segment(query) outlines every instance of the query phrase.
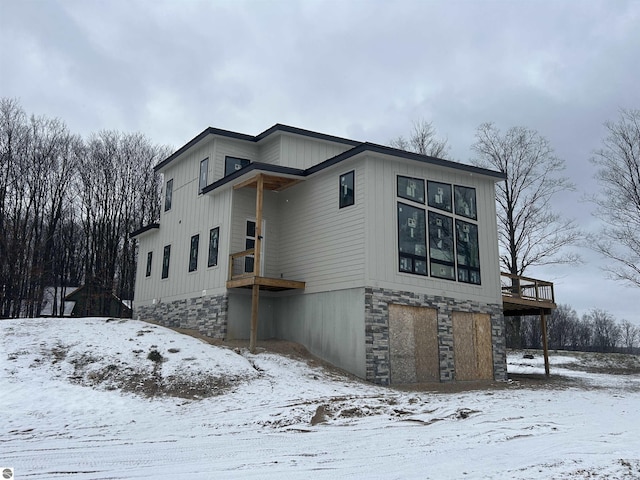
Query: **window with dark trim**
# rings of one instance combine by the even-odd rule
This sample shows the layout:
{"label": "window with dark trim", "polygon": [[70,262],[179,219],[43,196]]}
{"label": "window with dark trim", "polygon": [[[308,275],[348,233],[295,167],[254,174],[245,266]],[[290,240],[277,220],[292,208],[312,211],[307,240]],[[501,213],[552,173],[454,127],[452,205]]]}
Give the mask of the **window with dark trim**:
{"label": "window with dark trim", "polygon": [[207,158],[200,162],[199,185],[198,194],[201,194],[202,190],[207,186],[208,176],[208,163],[209,159]]}
{"label": "window with dark trim", "polygon": [[476,195],[475,188],[454,185],[455,214],[476,220],[477,218]]}
{"label": "window with dark trim", "polygon": [[150,251],[147,256],[146,271],[145,276],[147,277],[151,276],[152,262],[152,252]]}
{"label": "window with dark trim", "polygon": [[173,179],[171,179],[167,181],[165,191],[165,199],[164,210],[165,212],[170,210],[172,206],[172,197],[173,183]]}
{"label": "window with dark trim", "polygon": [[340,175],[339,208],[343,208],[349,206],[354,205],[355,201],[355,173],[356,172],[353,171]]}
{"label": "window with dark trim", "polygon": [[163,260],[161,278],[164,279],[168,278],[169,274],[170,255],[171,249],[171,245],[167,245],[164,247],[163,256]]}
{"label": "window with dark trim", "polygon": [[478,232],[478,227],[474,224],[456,219],[456,243],[457,257],[458,281],[466,283],[477,284],[481,284],[479,255]]}
{"label": "window with dark trim", "polygon": [[410,177],[398,176],[397,179],[397,194],[399,197],[423,204],[425,203],[425,191],[424,180]]}
{"label": "window with dark trim", "polygon": [[232,173],[245,167],[251,163],[250,160],[246,159],[239,158],[227,156],[225,159],[225,168],[224,177]]}
{"label": "window with dark trim", "polygon": [[449,212],[452,212],[452,189],[450,184],[440,183],[441,182],[427,181],[428,202],[428,206]]}
{"label": "window with dark trim", "polygon": [[208,267],[216,266],[218,262],[219,237],[219,227],[216,227],[210,230],[209,246],[208,257]]}
{"label": "window with dark trim", "polygon": [[428,215],[429,223],[429,244],[430,266],[431,276],[446,279],[455,280],[454,244],[453,225],[453,218],[429,211]]}
{"label": "window with dark trim", "polygon": [[427,275],[427,260],[426,237],[425,210],[402,203],[398,202],[397,206],[398,212],[398,237],[399,259],[399,271],[404,272],[422,275]]}
{"label": "window with dark trim", "polygon": [[188,272],[192,272],[197,270],[198,255],[199,245],[199,235],[195,235],[191,237],[190,247],[189,260],[189,267]]}

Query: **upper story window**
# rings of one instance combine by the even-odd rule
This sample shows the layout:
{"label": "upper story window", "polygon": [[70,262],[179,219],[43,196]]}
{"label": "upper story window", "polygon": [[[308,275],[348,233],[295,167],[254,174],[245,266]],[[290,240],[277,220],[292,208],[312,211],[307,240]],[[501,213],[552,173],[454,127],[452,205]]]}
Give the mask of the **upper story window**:
{"label": "upper story window", "polygon": [[423,204],[425,203],[425,193],[424,180],[409,177],[399,176],[397,178],[397,194],[399,197]]}
{"label": "upper story window", "polygon": [[428,199],[428,206],[449,212],[452,212],[452,194],[451,185],[443,183],[431,181],[427,181]]}
{"label": "upper story window", "polygon": [[355,201],[355,173],[356,172],[353,171],[340,175],[339,207],[339,208],[343,208],[349,206],[354,205]]}
{"label": "upper story window", "polygon": [[152,261],[152,252],[150,251],[147,256],[147,260],[145,276],[148,277],[151,275]]}
{"label": "upper story window", "polygon": [[[477,285],[481,284],[476,195],[475,188],[449,184],[435,181],[427,181],[426,208],[418,204],[425,204],[424,189],[424,179],[397,176],[397,197],[412,201],[413,205],[398,202],[398,223],[399,271],[444,279]],[[424,240],[428,238],[428,251]]]}
{"label": "upper story window", "polygon": [[224,175],[226,176],[232,173],[245,167],[251,163],[250,160],[239,158],[226,156],[225,159],[225,170]]}
{"label": "upper story window", "polygon": [[169,274],[170,255],[171,251],[171,245],[167,245],[164,247],[163,256],[163,260],[161,278],[164,279],[168,278]]}
{"label": "upper story window", "polygon": [[459,186],[454,186],[455,208],[455,214],[476,220],[477,219],[476,196],[475,188]]}
{"label": "upper story window", "polygon": [[172,199],[173,183],[173,179],[171,179],[167,181],[165,191],[165,201],[164,210],[165,212],[170,210],[172,206]]}
{"label": "upper story window", "polygon": [[216,266],[218,262],[219,238],[219,227],[216,227],[210,230],[209,248],[208,257],[208,267]]}
{"label": "upper story window", "polygon": [[198,194],[202,193],[202,190],[207,186],[208,176],[208,165],[209,159],[207,158],[200,162],[199,186],[198,190]]}
{"label": "upper story window", "polygon": [[189,267],[188,272],[192,272],[197,270],[198,257],[199,243],[199,235],[195,235],[191,237],[190,247],[189,262]]}

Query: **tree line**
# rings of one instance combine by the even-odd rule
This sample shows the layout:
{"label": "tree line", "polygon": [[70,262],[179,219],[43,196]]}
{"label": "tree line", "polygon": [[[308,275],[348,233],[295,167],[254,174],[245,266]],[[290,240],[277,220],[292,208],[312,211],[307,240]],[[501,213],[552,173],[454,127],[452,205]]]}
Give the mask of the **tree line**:
{"label": "tree line", "polygon": [[[609,313],[600,309],[593,309],[580,318],[574,309],[567,305],[560,304],[547,318],[547,331],[548,347],[553,350],[563,350],[628,353],[638,353],[640,349],[640,327],[634,325],[626,320],[619,322]],[[542,329],[540,316],[524,316],[522,320],[521,328],[518,332],[508,329],[507,340],[507,346],[518,346],[524,348],[538,349],[542,348]],[[519,335],[520,339],[513,336]]]}
{"label": "tree line", "polygon": [[83,285],[96,293],[95,298],[114,293],[120,299],[132,299],[137,255],[135,243],[129,236],[130,232],[159,218],[161,180],[153,170],[154,165],[169,154],[169,148],[154,144],[142,134],[103,130],[84,138],[70,131],[66,124],[59,119],[27,114],[15,98],[0,98],[0,318],[40,315],[46,288],[55,287],[52,315],[63,313],[57,300],[64,297],[66,287]]}

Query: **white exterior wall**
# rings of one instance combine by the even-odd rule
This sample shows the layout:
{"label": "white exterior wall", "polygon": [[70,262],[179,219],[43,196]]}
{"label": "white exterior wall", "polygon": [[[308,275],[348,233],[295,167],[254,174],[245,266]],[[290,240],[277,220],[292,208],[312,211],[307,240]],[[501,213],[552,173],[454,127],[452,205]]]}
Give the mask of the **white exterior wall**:
{"label": "white exterior wall", "polygon": [[281,164],[281,136],[277,135],[274,139],[265,140],[259,147],[258,152],[260,162],[264,163],[277,165]]}
{"label": "white exterior wall", "polygon": [[215,165],[213,173],[213,177],[209,177],[209,184],[224,177],[225,159],[226,156],[247,159],[253,162],[258,161],[258,146],[252,142],[221,137],[216,139],[216,146]]}
{"label": "white exterior wall", "polygon": [[[366,163],[366,188],[368,193],[367,228],[365,236],[367,243],[367,286],[380,287],[394,290],[420,292],[435,296],[449,297],[458,300],[469,300],[487,303],[501,304],[500,277],[497,241],[497,224],[495,204],[495,186],[494,179],[463,171],[419,164],[415,162],[387,161],[375,156],[369,156]],[[421,178],[425,179],[425,195],[427,180],[476,188],[478,237],[480,255],[481,285],[475,285],[412,274],[399,272],[397,206],[398,201],[409,204],[412,202],[396,197],[396,181],[397,175]],[[466,221],[470,219],[446,213],[446,215]],[[421,205],[425,210],[429,211],[428,205]]]}
{"label": "white exterior wall", "polygon": [[[364,286],[365,258],[364,244],[365,224],[365,198],[364,193],[365,173],[364,162],[358,161],[339,165],[325,170],[301,183],[278,193],[279,207],[278,217],[279,243],[278,247],[279,269],[274,276],[288,279],[306,281],[306,293],[343,289]],[[339,209],[339,175],[355,169],[355,205]]]}
{"label": "white exterior wall", "polygon": [[284,133],[281,137],[281,152],[280,165],[301,169],[307,169],[354,147],[350,145],[309,138],[297,135]]}

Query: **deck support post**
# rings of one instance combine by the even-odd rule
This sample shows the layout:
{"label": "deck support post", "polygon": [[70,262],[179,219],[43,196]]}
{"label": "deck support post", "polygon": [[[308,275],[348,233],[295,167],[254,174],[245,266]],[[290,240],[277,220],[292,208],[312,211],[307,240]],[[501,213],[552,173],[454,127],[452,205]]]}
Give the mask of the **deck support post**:
{"label": "deck support post", "polygon": [[547,327],[546,318],[544,310],[540,310],[541,329],[543,346],[544,358],[545,370],[545,374],[548,378],[550,375],[550,371],[548,350],[547,331]]}
{"label": "deck support post", "polygon": [[[256,212],[254,262],[254,269],[253,273],[254,277],[259,277],[261,273],[260,271],[262,232],[262,219],[263,201],[264,179],[263,173],[257,176],[256,195]],[[259,291],[260,286],[254,282],[252,289],[252,304],[251,315],[250,338],[250,352],[255,353],[257,340],[258,318]]]}

